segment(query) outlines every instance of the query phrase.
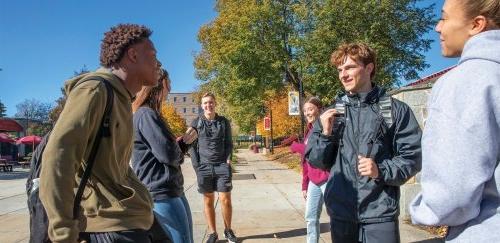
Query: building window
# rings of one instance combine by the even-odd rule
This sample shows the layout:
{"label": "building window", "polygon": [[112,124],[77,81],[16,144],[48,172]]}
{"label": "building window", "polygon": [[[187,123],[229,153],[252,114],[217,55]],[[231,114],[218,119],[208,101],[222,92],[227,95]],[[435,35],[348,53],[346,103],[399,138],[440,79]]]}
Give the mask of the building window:
{"label": "building window", "polygon": [[174,97],[174,102],[176,102],[177,98],[178,97]]}
{"label": "building window", "polygon": [[183,108],[183,113],[186,113],[187,109],[185,108]]}
{"label": "building window", "polygon": [[183,102],[186,102],[186,97],[183,97]]}

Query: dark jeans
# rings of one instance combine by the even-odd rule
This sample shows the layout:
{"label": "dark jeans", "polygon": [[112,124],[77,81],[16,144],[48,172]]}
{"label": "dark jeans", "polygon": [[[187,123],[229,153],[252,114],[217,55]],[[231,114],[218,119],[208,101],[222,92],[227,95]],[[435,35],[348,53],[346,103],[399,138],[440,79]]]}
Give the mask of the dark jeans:
{"label": "dark jeans", "polygon": [[155,217],[153,224],[149,230],[136,229],[130,230],[119,231],[111,232],[81,232],[79,235],[79,242],[84,240],[88,243],[132,243],[136,242],[145,243],[172,243],[172,241],[167,235]]}
{"label": "dark jeans", "polygon": [[131,230],[112,232],[84,232],[80,233],[79,238],[80,236],[80,241],[84,240],[88,243],[131,243],[138,242],[151,243],[150,234],[145,230],[135,229],[137,230]]}
{"label": "dark jeans", "polygon": [[381,242],[386,243],[400,243],[399,228],[398,221],[394,221],[379,223],[364,224],[360,224],[332,219],[331,220],[331,231],[332,241],[336,243],[377,243]]}

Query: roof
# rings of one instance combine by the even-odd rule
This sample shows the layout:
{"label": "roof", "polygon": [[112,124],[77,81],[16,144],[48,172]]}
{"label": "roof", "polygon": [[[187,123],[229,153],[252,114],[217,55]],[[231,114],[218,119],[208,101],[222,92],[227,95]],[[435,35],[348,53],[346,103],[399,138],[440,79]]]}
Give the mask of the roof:
{"label": "roof", "polygon": [[426,84],[432,84],[440,77],[455,67],[456,66],[452,66],[438,72],[434,73],[430,75],[415,81],[405,86],[406,87],[418,86]]}
{"label": "roof", "polygon": [[0,118],[0,132],[2,132],[7,131],[7,132],[11,131],[20,132],[24,130],[22,126],[19,123],[12,119],[6,118]]}

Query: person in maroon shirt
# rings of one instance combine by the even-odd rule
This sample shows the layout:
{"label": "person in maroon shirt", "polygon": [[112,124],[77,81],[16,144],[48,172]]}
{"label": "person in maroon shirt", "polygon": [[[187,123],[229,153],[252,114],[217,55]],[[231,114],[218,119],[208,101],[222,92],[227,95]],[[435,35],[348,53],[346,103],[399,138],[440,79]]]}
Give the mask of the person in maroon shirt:
{"label": "person in maroon shirt", "polygon": [[320,225],[319,220],[324,202],[323,195],[329,175],[329,171],[312,167],[304,157],[305,148],[307,143],[309,134],[312,128],[314,121],[319,117],[322,106],[320,100],[316,97],[311,97],[304,103],[303,108],[304,115],[308,123],[304,138],[304,142],[300,143],[294,142],[291,146],[291,151],[302,155],[302,190],[303,196],[306,201],[306,207],[305,218],[307,225],[307,243],[317,243],[319,239],[320,229]]}

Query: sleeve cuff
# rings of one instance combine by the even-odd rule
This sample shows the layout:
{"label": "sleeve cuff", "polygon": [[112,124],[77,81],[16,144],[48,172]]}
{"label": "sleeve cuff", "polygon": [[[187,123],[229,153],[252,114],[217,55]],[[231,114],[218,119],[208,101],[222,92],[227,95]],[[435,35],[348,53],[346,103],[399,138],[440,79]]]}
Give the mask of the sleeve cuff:
{"label": "sleeve cuff", "polygon": [[374,179],[376,183],[385,183],[385,176],[384,176],[386,172],[386,166],[382,163],[378,164],[377,163],[378,171],[378,177]]}

